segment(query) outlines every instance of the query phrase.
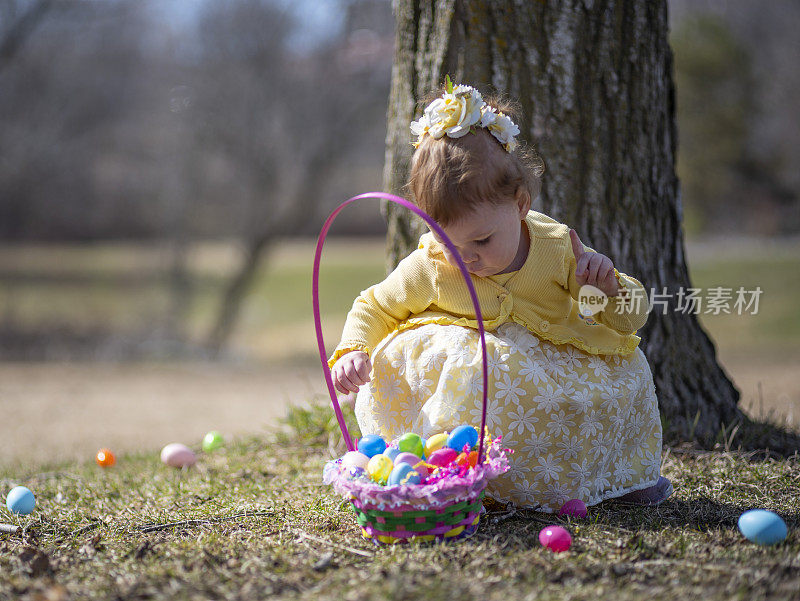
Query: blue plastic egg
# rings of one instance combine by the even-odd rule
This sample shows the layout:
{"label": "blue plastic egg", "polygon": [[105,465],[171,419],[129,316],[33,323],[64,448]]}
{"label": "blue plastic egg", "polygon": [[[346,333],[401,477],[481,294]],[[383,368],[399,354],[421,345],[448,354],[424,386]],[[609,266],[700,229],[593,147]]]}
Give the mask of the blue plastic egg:
{"label": "blue plastic egg", "polygon": [[412,466],[406,463],[400,463],[394,467],[388,479],[388,485],[407,484],[419,484],[421,480],[419,473],[414,470]]}
{"label": "blue plastic egg", "polygon": [[387,445],[383,438],[374,434],[370,434],[362,437],[358,442],[358,451],[370,458],[376,455],[383,453],[387,447]]}
{"label": "blue plastic egg", "polygon": [[447,441],[446,446],[455,450],[459,453],[463,451],[464,446],[468,445],[470,449],[478,443],[478,434],[476,429],[469,425],[463,425],[455,428],[450,434]]}
{"label": "blue plastic egg", "polygon": [[760,545],[770,545],[778,543],[784,540],[787,535],[787,527],[784,521],[775,513],[771,511],[760,509],[755,509],[744,512],[740,517],[738,521],[738,526],[743,535],[749,540]]}
{"label": "blue plastic egg", "polygon": [[27,487],[21,486],[17,486],[10,491],[7,496],[6,503],[8,510],[13,513],[25,515],[29,514],[34,510],[36,503],[35,496]]}
{"label": "blue plastic egg", "polygon": [[383,454],[387,456],[394,462],[396,458],[401,452],[398,448],[391,447],[387,447]]}

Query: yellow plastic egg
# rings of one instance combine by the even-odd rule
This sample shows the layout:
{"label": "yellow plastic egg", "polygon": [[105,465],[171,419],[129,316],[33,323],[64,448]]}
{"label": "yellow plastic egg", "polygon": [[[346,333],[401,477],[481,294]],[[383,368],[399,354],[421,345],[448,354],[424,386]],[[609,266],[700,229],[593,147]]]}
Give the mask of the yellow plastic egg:
{"label": "yellow plastic egg", "polygon": [[441,448],[445,445],[448,439],[448,433],[446,432],[433,435],[428,438],[425,445],[424,452],[426,457],[430,457],[432,453]]}
{"label": "yellow plastic egg", "polygon": [[393,462],[387,455],[379,454],[371,457],[367,465],[367,472],[374,481],[380,484],[385,485],[393,468]]}

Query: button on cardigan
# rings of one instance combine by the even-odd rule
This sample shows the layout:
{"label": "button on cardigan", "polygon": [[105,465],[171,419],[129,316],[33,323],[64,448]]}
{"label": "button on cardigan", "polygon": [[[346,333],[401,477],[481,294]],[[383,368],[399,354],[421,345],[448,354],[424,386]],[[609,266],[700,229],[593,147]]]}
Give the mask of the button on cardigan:
{"label": "button on cardigan", "polygon": [[[513,273],[487,277],[471,276],[483,314],[485,330],[490,331],[509,321],[521,324],[538,336],[556,344],[569,343],[591,354],[630,354],[642,340],[635,334],[646,322],[650,310],[644,287],[634,278],[614,269],[620,288],[620,295],[611,297],[603,310],[587,318],[579,311],[578,298],[580,288],[575,277],[576,263],[569,235],[569,227],[537,211],[529,211],[525,219],[530,235],[529,253],[521,269]],[[385,280],[366,289],[356,299],[347,317],[341,341],[328,362],[331,367],[341,355],[353,350],[362,350],[368,354],[391,332],[431,323],[477,328],[475,311],[463,276],[458,268],[448,263],[439,244],[429,232],[421,236],[418,248],[403,260]],[[587,251],[596,251],[584,245]]]}

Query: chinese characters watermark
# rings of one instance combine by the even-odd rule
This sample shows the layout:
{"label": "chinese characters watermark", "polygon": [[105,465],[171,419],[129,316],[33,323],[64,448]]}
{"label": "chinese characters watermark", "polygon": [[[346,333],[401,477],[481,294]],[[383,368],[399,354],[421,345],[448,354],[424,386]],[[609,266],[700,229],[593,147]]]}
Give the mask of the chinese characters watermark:
{"label": "chinese characters watermark", "polygon": [[[665,286],[660,293],[651,287],[649,298],[644,288],[635,288],[618,297],[611,297],[615,300],[613,310],[615,314],[631,313],[636,314],[649,313],[660,306],[662,315],[666,315],[671,304],[674,311],[684,313],[717,315],[721,313],[730,314],[734,311],[739,315],[749,312],[753,315],[757,315],[759,300],[762,290],[759,286],[752,290],[747,290],[741,286],[736,290],[719,286],[707,289],[707,295],[703,298],[701,288],[688,288],[680,287],[673,295]],[[598,313],[606,308],[611,301],[604,292],[591,285],[581,286],[578,300],[580,313],[587,317]]]}

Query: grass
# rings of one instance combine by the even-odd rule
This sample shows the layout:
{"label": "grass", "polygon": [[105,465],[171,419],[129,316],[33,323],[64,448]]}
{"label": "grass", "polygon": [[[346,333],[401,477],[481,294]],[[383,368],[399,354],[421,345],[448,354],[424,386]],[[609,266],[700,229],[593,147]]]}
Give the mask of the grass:
{"label": "grass", "polygon": [[[690,263],[690,271],[693,287],[702,289],[701,297],[707,298],[709,289],[717,287],[731,289],[730,314],[700,313],[700,320],[718,346],[730,350],[751,349],[755,350],[772,348],[778,346],[789,348],[796,347],[800,334],[800,312],[797,308],[797,300],[800,296],[800,279],[788,275],[800,271],[800,255],[795,257],[757,258],[734,260],[722,258]],[[741,315],[737,314],[733,306],[739,286],[746,290],[745,305],[750,299],[750,292],[760,287],[762,291],[756,315],[752,307]],[[702,311],[708,310],[704,304]]]}
{"label": "grass", "polygon": [[[35,491],[39,504],[31,516],[12,516],[0,507],[0,521],[23,525],[24,534],[0,535],[0,598],[45,599],[103,598],[114,599],[347,599],[604,599],[774,599],[795,598],[800,587],[800,463],[797,456],[786,459],[762,458],[738,452],[702,452],[687,446],[666,450],[663,473],[673,480],[677,493],[661,507],[629,509],[604,505],[591,508],[588,520],[565,520],[531,511],[520,511],[506,519],[494,506],[473,538],[452,544],[376,548],[361,538],[348,505],[319,482],[324,459],[343,450],[334,417],[326,406],[291,410],[283,430],[234,441],[221,450],[201,457],[196,467],[181,472],[161,466],[156,453],[122,456],[114,468],[104,470],[93,464],[67,463],[29,467],[26,472],[0,467],[0,490],[22,483]],[[776,510],[789,525],[789,538],[775,547],[760,547],[745,540],[736,529],[738,515],[753,506]],[[556,555],[539,546],[538,531],[548,523],[563,523],[574,535],[570,552]]]}

